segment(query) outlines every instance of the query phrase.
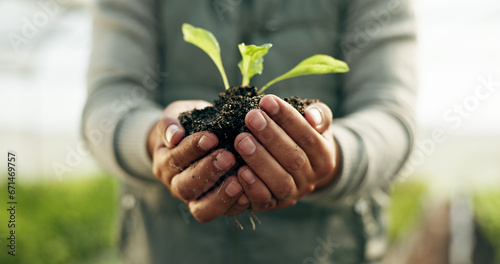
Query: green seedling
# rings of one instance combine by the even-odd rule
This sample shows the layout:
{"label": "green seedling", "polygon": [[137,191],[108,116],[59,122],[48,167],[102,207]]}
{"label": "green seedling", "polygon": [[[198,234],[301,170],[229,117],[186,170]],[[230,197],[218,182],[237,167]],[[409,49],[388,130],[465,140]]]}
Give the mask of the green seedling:
{"label": "green seedling", "polygon": [[213,61],[216,65],[222,77],[224,84],[226,90],[230,88],[224,68],[222,63],[219,44],[217,40],[212,33],[206,30],[201,28],[197,28],[189,24],[184,23],[182,27],[183,36],[185,41],[190,43],[198,47],[208,54]]}
{"label": "green seedling", "polygon": [[[259,90],[259,93],[262,93],[268,88],[277,82],[294,77],[317,74],[340,73],[344,73],[349,71],[348,65],[344,62],[327,55],[318,54],[310,57],[302,61],[292,69],[270,81]],[[195,27],[189,24],[183,23],[182,30],[184,36],[184,40],[198,47],[208,54],[210,58],[214,61],[222,77],[224,84],[226,90],[230,88],[225,71],[222,64],[219,43],[212,33],[204,29]],[[237,64],[242,74],[242,82],[241,86],[249,86],[251,78],[256,74],[261,74],[263,69],[263,58],[272,46],[272,44],[264,44],[260,46],[252,45],[246,45],[243,43],[238,46],[243,59]]]}

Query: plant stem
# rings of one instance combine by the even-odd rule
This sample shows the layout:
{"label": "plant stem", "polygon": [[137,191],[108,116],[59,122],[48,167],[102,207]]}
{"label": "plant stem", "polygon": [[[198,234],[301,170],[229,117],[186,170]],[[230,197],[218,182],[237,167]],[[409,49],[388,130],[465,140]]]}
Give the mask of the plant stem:
{"label": "plant stem", "polygon": [[242,87],[249,86],[249,80],[248,75],[244,75],[246,76],[243,76],[243,80],[241,85]]}
{"label": "plant stem", "polygon": [[227,77],[223,67],[222,68],[222,64],[220,68],[219,66],[218,68],[222,77],[225,88],[227,91],[230,87],[230,85],[229,85]]}

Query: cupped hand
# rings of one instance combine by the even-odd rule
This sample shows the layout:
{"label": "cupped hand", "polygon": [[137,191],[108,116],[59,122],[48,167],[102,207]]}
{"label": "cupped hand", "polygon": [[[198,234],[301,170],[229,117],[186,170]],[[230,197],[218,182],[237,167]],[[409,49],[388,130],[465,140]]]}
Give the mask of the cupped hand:
{"label": "cupped hand", "polygon": [[302,197],[331,183],[338,174],[340,161],[339,149],[330,130],[330,125],[332,121],[332,113],[328,106],[322,103],[314,103],[307,107],[303,116],[293,107],[275,95],[265,95],[260,102],[260,109],[251,110],[246,116],[245,122],[251,133],[242,133],[235,138],[235,148],[245,161],[247,165],[240,168],[237,175],[253,211],[267,211],[292,206]]}
{"label": "cupped hand", "polygon": [[219,187],[213,188],[214,184],[235,164],[235,156],[227,150],[221,149],[210,152],[218,143],[218,139],[215,134],[206,131],[193,134],[184,138],[185,131],[178,119],[179,113],[196,108],[201,108],[210,105],[207,101],[176,101],[166,107],[160,120],[150,132],[148,140],[148,149],[153,161],[153,173],[170,191],[173,196],[187,203],[194,218],[201,222],[208,222],[222,215],[229,215],[241,212],[249,206],[249,201],[245,200],[246,196],[242,195],[243,190],[236,176],[230,176]]}

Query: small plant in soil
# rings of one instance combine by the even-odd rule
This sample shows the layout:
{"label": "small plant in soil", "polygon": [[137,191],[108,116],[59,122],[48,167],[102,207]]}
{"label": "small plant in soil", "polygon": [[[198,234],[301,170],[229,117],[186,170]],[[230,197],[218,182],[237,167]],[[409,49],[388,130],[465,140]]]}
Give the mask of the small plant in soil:
{"label": "small plant in soil", "polygon": [[[184,40],[198,47],[208,54],[219,70],[226,90],[219,94],[219,99],[214,101],[214,105],[201,109],[195,109],[180,114],[179,118],[182,125],[185,129],[187,135],[202,131],[210,131],[217,135],[219,142],[218,148],[224,148],[230,151],[235,155],[237,163],[241,166],[244,162],[234,147],[235,136],[243,132],[250,132],[245,124],[245,116],[250,110],[259,108],[259,101],[264,96],[263,92],[272,85],[279,81],[294,77],[315,74],[342,73],[349,70],[346,63],[329,56],[320,54],[309,57],[301,62],[289,71],[270,81],[259,90],[255,87],[250,85],[251,78],[256,74],[261,74],[263,69],[263,59],[273,44],[264,44],[260,46],[240,44],[238,46],[243,59],[237,64],[242,74],[242,82],[240,86],[230,88],[222,62],[219,45],[212,33],[204,29],[195,27],[184,22],[182,29]],[[297,97],[284,98],[284,100],[292,105],[303,115],[306,106],[319,100],[301,99]]]}
{"label": "small plant in soil", "polygon": [[[260,99],[264,96],[263,92],[275,83],[289,78],[306,75],[316,74],[339,73],[347,72],[349,69],[346,63],[326,55],[314,55],[304,60],[289,71],[270,81],[259,90],[255,87],[250,85],[251,78],[256,74],[261,74],[263,69],[263,58],[273,44],[264,44],[260,46],[239,44],[238,47],[243,59],[237,64],[242,74],[242,82],[240,86],[230,88],[222,62],[219,45],[212,33],[204,29],[195,27],[184,22],[182,29],[184,40],[198,47],[208,54],[219,70],[226,90],[219,94],[219,99],[214,101],[214,105],[201,109],[194,109],[180,114],[179,119],[186,132],[186,136],[197,132],[206,131],[214,132],[219,140],[218,148],[224,148],[232,152],[236,156],[236,165],[241,166],[246,164],[234,148],[234,140],[238,134],[249,131],[245,124],[245,116],[250,110],[258,108]],[[302,116],[306,106],[319,100],[301,99],[297,97],[283,98],[288,103],[295,107]],[[255,231],[254,219],[260,223],[249,207],[249,218]],[[208,192],[220,185],[227,176],[219,180]],[[234,218],[239,227],[243,228],[236,218]]]}

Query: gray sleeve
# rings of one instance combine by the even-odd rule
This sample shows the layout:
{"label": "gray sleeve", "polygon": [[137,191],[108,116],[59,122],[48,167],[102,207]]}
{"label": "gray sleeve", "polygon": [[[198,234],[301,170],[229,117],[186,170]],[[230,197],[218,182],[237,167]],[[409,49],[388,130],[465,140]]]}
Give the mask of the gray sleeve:
{"label": "gray sleeve", "polygon": [[341,173],[331,185],[304,198],[305,201],[316,202],[325,201],[329,203],[342,200],[351,200],[388,187],[409,156],[413,145],[415,130],[414,112],[416,97],[416,45],[415,20],[411,0],[394,0],[388,1],[378,0],[368,1],[358,0],[352,1],[347,11],[341,43],[341,48],[344,59],[349,64],[351,71],[345,75],[341,101],[343,116],[334,120],[331,128],[340,147],[342,156]]}
{"label": "gray sleeve", "polygon": [[151,160],[147,152],[147,137],[150,130],[161,115],[163,107],[156,104],[154,100],[154,95],[160,83],[161,74],[159,74],[157,56],[158,44],[156,38],[155,19],[152,15],[155,1],[133,0],[124,1],[108,0],[97,0],[93,8],[93,44],[88,75],[88,96],[82,116],[82,132],[90,150],[100,165],[107,171],[113,174],[123,176],[128,179],[154,179],[151,169]]}

